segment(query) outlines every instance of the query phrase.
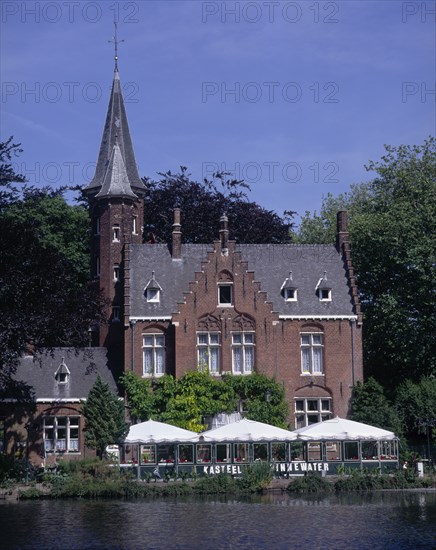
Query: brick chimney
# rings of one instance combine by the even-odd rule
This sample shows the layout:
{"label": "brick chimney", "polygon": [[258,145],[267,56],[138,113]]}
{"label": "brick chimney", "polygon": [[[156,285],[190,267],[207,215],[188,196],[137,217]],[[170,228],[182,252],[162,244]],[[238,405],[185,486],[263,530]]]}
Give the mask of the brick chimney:
{"label": "brick chimney", "polygon": [[343,243],[349,243],[348,220],[348,216],[347,211],[343,210],[337,213],[337,232],[336,243],[339,253],[342,253],[343,249]]}
{"label": "brick chimney", "polygon": [[223,214],[220,219],[220,229],[219,233],[220,233],[221,252],[224,256],[228,254],[228,242],[229,238],[228,221],[226,214]]}
{"label": "brick chimney", "polygon": [[174,208],[174,219],[172,235],[172,259],[181,259],[181,236],[180,213],[180,208]]}

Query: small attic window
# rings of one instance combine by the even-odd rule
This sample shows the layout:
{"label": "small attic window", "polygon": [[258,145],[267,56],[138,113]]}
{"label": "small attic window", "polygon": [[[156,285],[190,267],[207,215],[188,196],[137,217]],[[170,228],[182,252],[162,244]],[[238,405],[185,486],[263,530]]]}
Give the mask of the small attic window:
{"label": "small attic window", "polygon": [[145,288],[145,295],[147,302],[157,303],[160,302],[160,294],[162,289],[155,277],[155,273],[153,270],[152,276]]}
{"label": "small attic window", "polygon": [[297,288],[294,282],[293,283],[292,270],[289,274],[289,276],[285,281],[282,286],[282,294],[286,302],[287,301],[297,301]]}
{"label": "small attic window", "polygon": [[62,361],[57,370],[55,374],[55,378],[59,385],[60,384],[64,384],[68,383],[70,372],[65,362],[63,357]]}
{"label": "small attic window", "polygon": [[160,290],[158,289],[152,288],[148,288],[146,291],[146,297],[148,302],[159,302],[160,300]]}
{"label": "small attic window", "polygon": [[320,301],[331,301],[331,289],[320,289],[319,294]]}
{"label": "small attic window", "polygon": [[297,289],[293,288],[285,288],[284,291],[284,297],[286,301],[297,301]]}
{"label": "small attic window", "polygon": [[316,288],[318,293],[319,299],[319,300],[324,302],[333,300],[332,299],[332,291],[331,286],[328,281],[327,278],[327,273],[328,272],[324,271],[324,275],[319,281]]}

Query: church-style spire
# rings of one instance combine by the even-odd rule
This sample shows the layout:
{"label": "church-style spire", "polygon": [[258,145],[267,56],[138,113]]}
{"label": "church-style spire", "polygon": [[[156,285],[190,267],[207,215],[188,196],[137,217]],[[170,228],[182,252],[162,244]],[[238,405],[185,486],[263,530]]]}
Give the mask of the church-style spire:
{"label": "church-style spire", "polygon": [[111,157],[113,156],[114,148],[117,144],[119,148],[124,164],[126,175],[125,189],[129,188],[129,192],[125,194],[129,197],[140,196],[145,192],[145,187],[138,174],[135,157],[128,124],[121,88],[116,55],[115,58],[115,67],[113,83],[110,98],[96,169],[94,177],[84,191],[90,196],[100,194],[106,175]]}
{"label": "church-style spire", "polygon": [[133,193],[122,154],[117,140],[116,140],[106,171],[100,190],[95,197],[98,199],[101,198],[124,198],[129,197],[133,199],[139,198]]}

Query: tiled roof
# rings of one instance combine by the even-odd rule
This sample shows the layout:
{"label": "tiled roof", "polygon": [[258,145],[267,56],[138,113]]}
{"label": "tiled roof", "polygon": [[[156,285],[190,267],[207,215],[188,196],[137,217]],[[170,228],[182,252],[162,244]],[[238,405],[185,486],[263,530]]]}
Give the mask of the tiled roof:
{"label": "tiled roof", "polygon": [[[239,244],[235,249],[241,253],[241,260],[247,262],[248,271],[254,271],[254,279],[260,283],[261,289],[267,292],[267,300],[271,302],[274,311],[287,316],[345,316],[354,315],[352,302],[343,261],[334,245],[264,245]],[[132,245],[130,262],[131,272],[131,317],[146,318],[167,317],[178,311],[178,303],[183,301],[183,292],[189,291],[189,281],[195,281],[195,272],[201,270],[201,261],[207,259],[207,251],[212,251],[212,246],[191,244],[182,245],[181,260],[172,260],[169,249],[166,245],[158,244]],[[160,303],[147,303],[144,294],[145,288],[152,275],[152,270],[162,289]],[[331,288],[331,301],[320,301],[316,288],[325,271],[328,273],[329,288]],[[281,291],[285,280],[289,278],[290,271],[297,290],[297,301],[285,301]]]}
{"label": "tiled roof", "polygon": [[[52,350],[40,353],[34,356],[27,355],[22,357],[13,376],[12,384],[8,385],[8,389],[2,388],[0,392],[0,399],[44,399],[74,400],[86,398],[99,374],[103,382],[108,384],[112,391],[117,394],[117,388],[114,377],[109,367],[106,348],[55,348]],[[61,365],[66,365],[69,372],[66,383],[59,383],[55,375]]]}
{"label": "tiled roof", "polygon": [[[190,244],[182,245],[181,259],[172,260],[168,246],[161,244],[147,244],[137,245],[133,244],[131,252],[130,264],[131,290],[131,317],[166,317],[177,311],[177,303],[183,301],[183,292],[189,290],[189,282],[195,280],[195,271],[201,270],[201,262],[207,259],[207,252],[212,250],[212,246]],[[161,289],[159,302],[147,302],[145,296],[145,289],[153,275],[153,270],[155,279],[159,282]]]}
{"label": "tiled roof", "polygon": [[97,193],[101,190],[115,144],[118,142],[120,151],[123,159],[128,181],[132,191],[136,194],[145,192],[145,187],[139,176],[138,172],[125,109],[120,82],[118,70],[116,69],[114,74],[114,78],[109,103],[96,169],[95,174],[89,185],[85,188],[85,192],[90,193]]}

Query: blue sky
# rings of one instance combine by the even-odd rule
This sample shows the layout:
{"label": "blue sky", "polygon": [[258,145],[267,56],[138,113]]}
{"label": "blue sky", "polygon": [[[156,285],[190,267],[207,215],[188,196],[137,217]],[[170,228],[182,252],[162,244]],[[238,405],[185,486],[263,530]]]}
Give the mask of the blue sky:
{"label": "blue sky", "polygon": [[25,151],[14,163],[35,185],[85,184],[91,179],[99,148],[113,72],[113,19],[116,12],[119,24],[119,68],[140,176],[157,177],[157,172],[176,171],[181,164],[187,166],[194,179],[201,179],[221,167],[250,182],[252,199],[281,214],[285,208],[299,212],[319,209],[324,194],[345,192],[351,184],[372,178],[363,165],[382,156],[384,144],[418,144],[435,131],[435,27],[434,2],[372,1],[288,1],[208,2],[197,1],[76,2],[26,2],[4,1],[1,5],[1,139],[13,135]]}

